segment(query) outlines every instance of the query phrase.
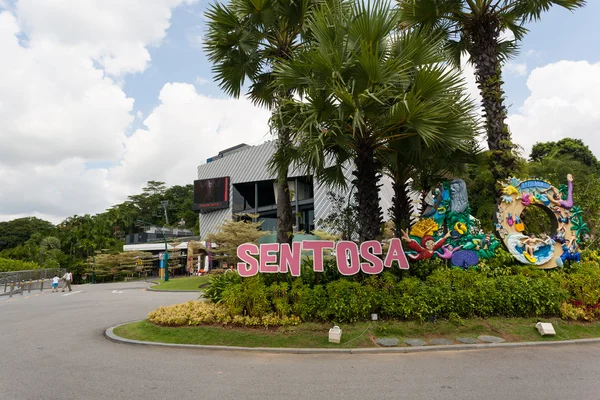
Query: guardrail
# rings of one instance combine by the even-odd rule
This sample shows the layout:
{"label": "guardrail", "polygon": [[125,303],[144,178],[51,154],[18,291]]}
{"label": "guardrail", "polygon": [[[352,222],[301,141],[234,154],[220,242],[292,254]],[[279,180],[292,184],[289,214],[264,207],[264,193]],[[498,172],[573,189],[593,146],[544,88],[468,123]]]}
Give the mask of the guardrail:
{"label": "guardrail", "polygon": [[15,294],[19,294],[23,295],[26,291],[29,293],[36,290],[43,291],[45,285],[46,289],[51,288],[51,281],[54,276],[62,277],[65,273],[67,269],[61,268],[56,269],[46,269],[19,271],[7,272],[0,273],[0,296],[6,295],[11,297]]}

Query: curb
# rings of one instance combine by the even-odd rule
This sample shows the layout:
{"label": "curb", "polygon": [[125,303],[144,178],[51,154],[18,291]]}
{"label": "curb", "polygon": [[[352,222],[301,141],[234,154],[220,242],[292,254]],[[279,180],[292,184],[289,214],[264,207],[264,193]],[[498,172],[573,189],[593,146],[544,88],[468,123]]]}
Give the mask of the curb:
{"label": "curb", "polygon": [[[199,293],[203,291],[201,290],[168,290],[154,289],[150,286],[146,288],[146,291],[160,292],[164,292],[183,293],[195,293],[193,292]],[[153,285],[158,285],[161,283],[159,282],[153,281],[151,282],[147,282],[152,284]]]}
{"label": "curb", "polygon": [[183,293],[199,293],[202,291],[200,290],[168,290],[154,289],[151,287],[146,288],[147,291],[158,292],[164,292]]}
{"label": "curb", "polygon": [[375,354],[414,353],[444,351],[471,350],[498,348],[544,347],[543,346],[586,344],[595,343],[600,343],[600,338],[565,340],[558,341],[495,343],[444,345],[433,345],[417,347],[359,348],[349,349],[321,348],[276,348],[254,347],[223,346],[215,345],[173,344],[169,343],[140,341],[123,338],[114,334],[114,329],[120,326],[125,325],[132,322],[128,322],[105,329],[104,336],[114,342],[135,345],[155,346],[162,347],[224,351],[260,352],[290,354],[321,354],[326,353],[349,354]]}

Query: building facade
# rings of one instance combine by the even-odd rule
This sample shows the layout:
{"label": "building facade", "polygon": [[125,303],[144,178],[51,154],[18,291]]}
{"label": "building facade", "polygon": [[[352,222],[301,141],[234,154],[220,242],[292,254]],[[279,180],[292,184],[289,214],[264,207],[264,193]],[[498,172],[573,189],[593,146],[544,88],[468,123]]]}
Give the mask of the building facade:
{"label": "building facade", "polygon": [[[277,186],[275,174],[269,172],[268,163],[275,150],[275,141],[269,141],[257,146],[239,145],[221,152],[217,156],[209,158],[206,163],[197,167],[198,181],[216,180],[220,178],[228,186],[225,190],[229,204],[218,209],[201,209],[199,216],[199,228],[201,240],[205,240],[207,234],[218,232],[219,228],[224,222],[242,214],[259,214],[263,230],[276,231]],[[291,168],[288,175],[288,181],[292,197],[292,205],[295,216],[295,231],[302,231],[309,233],[319,227],[318,222],[330,214],[332,205],[328,198],[328,192],[334,192],[347,198],[353,194],[351,181],[352,171],[349,167],[345,173],[348,184],[345,190],[334,190],[313,176],[307,176],[302,170]],[[383,176],[380,189],[380,200],[386,220],[392,203],[393,191],[390,179]],[[195,191],[195,197],[204,195]]]}

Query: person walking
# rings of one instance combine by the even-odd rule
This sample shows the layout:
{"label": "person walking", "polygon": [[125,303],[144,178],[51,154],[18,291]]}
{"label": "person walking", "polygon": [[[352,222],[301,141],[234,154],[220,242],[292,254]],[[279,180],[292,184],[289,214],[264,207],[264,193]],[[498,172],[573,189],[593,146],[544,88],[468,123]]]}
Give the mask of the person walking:
{"label": "person walking", "polygon": [[55,275],[52,280],[52,286],[51,284],[52,290],[52,292],[58,292],[58,287],[60,278],[56,275]]}
{"label": "person walking", "polygon": [[65,288],[67,288],[68,286],[69,291],[72,291],[71,286],[72,277],[72,273],[69,271],[68,271],[64,274],[63,279],[65,282],[65,286],[63,286],[62,292],[65,292]]}

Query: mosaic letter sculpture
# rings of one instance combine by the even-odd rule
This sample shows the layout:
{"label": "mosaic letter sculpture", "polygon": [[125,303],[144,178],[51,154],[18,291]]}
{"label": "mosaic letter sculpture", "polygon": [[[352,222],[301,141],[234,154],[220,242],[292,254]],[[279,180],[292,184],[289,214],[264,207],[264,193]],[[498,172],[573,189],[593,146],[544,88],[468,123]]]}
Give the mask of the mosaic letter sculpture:
{"label": "mosaic letter sculpture", "polygon": [[[516,178],[510,178],[500,183],[502,187],[502,196],[495,217],[495,227],[499,237],[503,240],[509,252],[522,263],[535,265],[543,269],[548,269],[562,266],[567,261],[580,261],[578,245],[589,232],[587,225],[583,222],[581,209],[573,204],[573,176],[567,175],[568,185],[558,189],[543,179],[528,179],[522,181]],[[521,218],[522,212],[528,207],[538,207],[546,212],[550,219],[552,232],[548,234],[542,234],[538,237],[528,233],[526,225]]]}

